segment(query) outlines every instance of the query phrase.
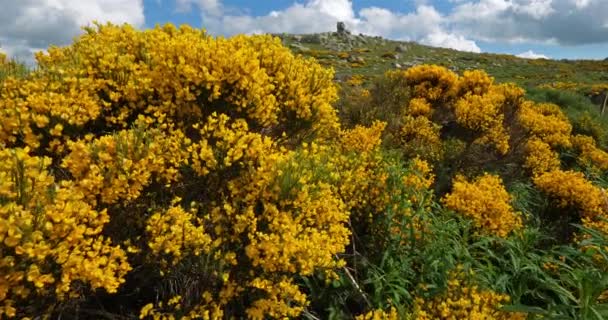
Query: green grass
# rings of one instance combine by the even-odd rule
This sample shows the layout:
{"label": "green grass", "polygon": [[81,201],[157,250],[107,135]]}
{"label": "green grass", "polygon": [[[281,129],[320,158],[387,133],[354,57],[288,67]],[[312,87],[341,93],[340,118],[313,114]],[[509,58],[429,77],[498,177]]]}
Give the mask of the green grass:
{"label": "green grass", "polygon": [[[352,67],[346,60],[338,57],[338,52],[332,51],[323,45],[302,43],[312,51],[302,52],[296,49],[294,51],[308,57],[314,56],[313,51],[326,51],[326,54],[316,57],[321,64],[335,68],[338,77],[346,77],[353,74],[378,75],[387,70],[394,68],[393,64],[398,63],[404,66],[417,60],[420,63],[429,63],[451,67],[459,72],[469,69],[483,69],[491,75],[499,82],[514,82],[523,87],[530,88],[543,84],[548,84],[556,82],[573,82],[587,85],[608,82],[608,77],[606,73],[608,69],[608,61],[582,60],[551,60],[541,59],[535,60],[519,58],[513,55],[463,52],[450,49],[430,47],[412,42],[403,42],[388,40],[380,41],[368,36],[368,44],[355,46],[348,54],[361,56],[366,62],[362,67]],[[401,44],[407,45],[408,50],[399,54],[399,59],[387,59],[382,57],[383,53],[394,52],[396,46]],[[283,39],[285,45],[289,45],[294,43],[293,39],[288,36]],[[355,52],[361,49],[369,51],[360,53]]]}

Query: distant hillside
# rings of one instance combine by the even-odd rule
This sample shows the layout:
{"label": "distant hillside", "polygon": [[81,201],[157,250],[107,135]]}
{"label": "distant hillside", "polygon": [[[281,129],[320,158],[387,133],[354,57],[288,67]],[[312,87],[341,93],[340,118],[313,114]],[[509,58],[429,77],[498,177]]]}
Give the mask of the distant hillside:
{"label": "distant hillside", "polygon": [[412,42],[404,42],[363,35],[354,35],[344,28],[337,31],[317,34],[277,34],[285,44],[295,52],[308,57],[314,57],[323,65],[333,67],[336,71],[336,79],[340,80],[356,74],[367,76],[378,75],[391,68],[404,68],[425,63],[445,66],[456,72],[472,69],[483,69],[500,82],[514,82],[526,88],[532,88],[540,86],[551,86],[561,89],[571,89],[591,91],[592,86],[602,85],[608,87],[608,71],[608,61],[588,60],[563,60],[529,59],[520,58],[513,55],[463,52],[450,49],[431,47]]}

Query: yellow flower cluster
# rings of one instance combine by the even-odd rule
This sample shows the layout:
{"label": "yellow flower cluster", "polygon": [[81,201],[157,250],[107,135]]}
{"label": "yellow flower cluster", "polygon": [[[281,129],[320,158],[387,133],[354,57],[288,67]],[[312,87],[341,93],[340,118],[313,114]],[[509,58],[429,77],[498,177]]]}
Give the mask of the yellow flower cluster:
{"label": "yellow flower cluster", "polygon": [[[192,212],[187,212],[180,206],[174,206],[163,212],[157,212],[148,219],[146,229],[148,235],[151,240],[148,244],[154,254],[163,254],[175,257],[174,262],[178,261],[181,256],[188,253],[198,256],[202,253],[208,253],[211,249],[211,238],[205,231],[201,219],[196,218],[196,209],[192,209]],[[177,198],[173,202],[177,205],[181,199]]]}
{"label": "yellow flower cluster", "polygon": [[303,308],[306,304],[306,295],[300,292],[298,285],[291,279],[285,277],[275,282],[257,278],[252,281],[251,286],[256,289],[266,293],[269,297],[264,299],[260,299],[254,302],[251,308],[247,309],[247,314],[250,319],[261,320],[269,317],[273,318],[296,317],[303,311]]}
{"label": "yellow flower cluster", "polygon": [[483,71],[479,70],[474,70],[470,71],[464,71],[458,82],[459,92],[462,95],[469,93],[475,95],[483,95],[489,92],[490,88],[493,86],[494,78],[489,76],[488,74]]}
{"label": "yellow flower cluster", "polygon": [[[197,319],[210,320],[221,319],[224,315],[223,311],[217,305],[210,301],[208,295],[204,294],[204,300],[208,303],[204,306],[198,306],[186,314],[182,313],[183,307],[183,301],[182,296],[178,295],[171,298],[165,303],[161,301],[157,304],[150,303],[141,308],[139,316],[139,319],[147,319],[151,318],[155,320],[174,320],[178,319],[183,320],[192,320]],[[166,307],[178,312],[180,314],[177,316],[172,312],[163,312]]]}
{"label": "yellow flower cluster", "polygon": [[378,148],[381,142],[381,136],[386,126],[386,122],[375,121],[370,128],[358,125],[353,129],[342,131],[341,142],[346,152],[353,152],[368,153],[373,151]]}
{"label": "yellow flower cluster", "polygon": [[464,271],[460,268],[450,273],[447,291],[430,299],[416,298],[414,316],[416,320],[457,319],[488,320],[521,320],[526,319],[526,315],[521,313],[512,313],[501,311],[500,308],[506,303],[510,302],[510,296],[483,289],[471,283]]}
{"label": "yellow flower cluster", "polygon": [[410,171],[411,169],[415,174],[404,176],[402,180],[404,185],[409,188],[417,190],[422,190],[429,189],[432,187],[435,177],[432,172],[432,168],[429,163],[419,158],[416,158],[411,161]]}
{"label": "yellow flower cluster", "polygon": [[483,232],[490,233],[502,237],[506,237],[512,232],[522,227],[522,223],[520,214],[514,211],[510,204],[512,198],[505,189],[502,183],[502,179],[496,175],[485,174],[470,182],[466,181],[464,177],[458,175],[454,180],[452,192],[446,195],[442,200],[446,207],[472,219],[477,227]]}
{"label": "yellow flower cluster", "polygon": [[534,183],[540,190],[557,199],[560,207],[573,207],[579,209],[581,213],[583,224],[593,227],[600,227],[601,230],[608,231],[608,224],[603,223],[599,218],[605,218],[608,211],[608,199],[604,190],[594,185],[585,178],[584,174],[580,172],[570,171],[556,170],[542,174],[534,179]]}
{"label": "yellow flower cluster", "polygon": [[[427,208],[431,205],[434,199],[432,195],[425,192],[432,189],[433,184],[435,180],[435,175],[432,166],[427,162],[419,158],[415,158],[410,161],[408,169],[410,173],[403,176],[401,180],[406,189],[410,194],[409,199],[411,203],[417,206]],[[422,194],[425,196],[421,198]]]}
{"label": "yellow flower cluster", "polygon": [[457,100],[454,106],[454,112],[457,123],[466,128],[477,132],[481,135],[473,142],[482,145],[489,144],[493,145],[500,154],[505,155],[509,150],[509,135],[506,131],[503,125],[504,119],[504,114],[502,109],[505,99],[504,95],[497,91],[492,90],[482,95],[473,94],[469,93]]}
{"label": "yellow flower cluster", "polygon": [[431,160],[440,160],[443,156],[443,148],[440,133],[441,127],[430,120],[426,117],[422,116],[413,117],[413,116],[406,115],[403,120],[400,135],[400,139],[401,145],[405,153],[410,156],[419,156],[424,159]]}
{"label": "yellow flower cluster", "polygon": [[[511,149],[510,144],[512,128],[512,114],[517,111],[523,99],[523,90],[514,85],[508,84],[493,84],[494,79],[482,71],[466,71],[463,75],[459,76],[446,68],[432,65],[422,65],[411,68],[406,71],[392,72],[386,75],[391,79],[402,77],[410,90],[411,98],[405,111],[406,117],[402,123],[403,146],[407,149],[414,149],[414,153],[421,153],[423,157],[433,160],[441,159],[440,150],[443,148],[438,137],[441,128],[445,128],[441,134],[442,138],[447,133],[451,135],[467,135],[463,141],[478,145],[488,145],[494,148],[500,156],[505,156]],[[436,124],[435,129],[436,134],[429,134],[430,124]],[[417,150],[419,145],[431,150]],[[417,134],[417,128],[422,128],[421,132]],[[429,157],[428,152],[434,153]]]}
{"label": "yellow flower cluster", "polygon": [[159,130],[138,128],[128,130],[121,130],[112,135],[107,135],[93,140],[91,136],[82,140],[68,142],[69,154],[63,158],[62,166],[68,170],[74,179],[76,188],[85,195],[90,202],[94,204],[99,196],[103,204],[113,204],[120,200],[131,201],[139,197],[142,190],[151,182],[153,173],[169,182],[179,179],[178,166],[186,161],[187,154],[182,149],[182,145],[188,142],[181,131],[174,131],[170,134],[165,134]]}
{"label": "yellow flower cluster", "polygon": [[365,80],[365,76],[360,74],[357,74],[352,76],[345,82],[349,85],[352,86],[361,86],[364,82]]}
{"label": "yellow flower cluster", "polygon": [[407,110],[407,114],[411,116],[415,117],[419,116],[430,117],[432,112],[432,108],[430,104],[425,98],[412,98],[409,103]]}
{"label": "yellow flower cluster", "polygon": [[600,170],[604,171],[608,170],[608,152],[605,151],[597,147],[595,140],[591,137],[582,135],[577,135],[572,138],[573,145],[580,151],[579,159],[582,164],[593,167]]}
{"label": "yellow flower cluster", "polygon": [[537,104],[527,101],[521,105],[518,114],[518,121],[528,132],[530,136],[538,138],[553,147],[571,147],[570,137],[572,126],[567,118],[557,105],[547,103]]}
{"label": "yellow flower cluster", "polygon": [[387,311],[380,309],[372,310],[365,314],[359,315],[355,317],[355,320],[396,320],[400,319],[398,314],[396,308],[392,307]]}
{"label": "yellow flower cluster", "polygon": [[434,65],[421,65],[410,68],[405,71],[397,71],[403,74],[395,74],[395,76],[402,76],[407,80],[407,84],[412,88],[412,96],[416,98],[425,98],[433,104],[441,102],[449,101],[454,98],[457,93],[458,81],[458,76],[454,73],[446,68]]}
{"label": "yellow flower cluster", "polygon": [[79,286],[73,284],[78,282],[86,284],[92,289],[101,288],[114,293],[123,281],[123,277],[131,268],[126,260],[126,253],[118,246],[113,246],[110,240],[100,235],[103,227],[110,219],[105,210],[97,211],[86,202],[83,194],[77,190],[69,180],[58,183],[47,169],[51,163],[51,159],[31,156],[29,148],[1,148],[0,153],[0,253],[0,316],[12,317],[17,315],[21,306],[26,305],[37,296],[54,296],[59,300],[79,295]]}
{"label": "yellow flower cluster", "polygon": [[531,138],[526,143],[525,149],[526,155],[524,167],[530,170],[534,177],[546,172],[556,170],[560,168],[560,161],[558,153],[552,150],[549,144],[537,138]]}

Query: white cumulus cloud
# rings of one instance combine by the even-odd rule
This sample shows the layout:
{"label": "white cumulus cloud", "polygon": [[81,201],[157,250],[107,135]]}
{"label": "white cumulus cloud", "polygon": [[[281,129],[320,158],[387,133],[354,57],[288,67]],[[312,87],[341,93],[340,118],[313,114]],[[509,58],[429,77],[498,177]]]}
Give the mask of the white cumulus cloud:
{"label": "white cumulus cloud", "polygon": [[608,31],[604,25],[608,22],[606,15],[608,11],[608,0],[467,0],[457,2],[447,17],[447,22],[453,30],[472,39],[489,42],[534,43],[565,45],[581,45],[608,42]]}
{"label": "white cumulus cloud", "polygon": [[536,53],[531,50],[529,50],[527,51],[516,55],[516,56],[521,58],[532,59],[549,59],[549,57],[545,55]]}
{"label": "white cumulus cloud", "polygon": [[393,39],[417,41],[434,46],[439,46],[468,51],[479,52],[480,50],[476,43],[462,34],[453,33],[445,23],[446,18],[431,5],[425,4],[429,1],[420,1],[415,11],[407,13],[398,13],[379,7],[364,7],[356,13],[350,0],[308,0],[303,3],[296,2],[282,10],[274,10],[264,15],[256,16],[245,14],[234,14],[227,11],[220,15],[215,14],[205,6],[200,4],[201,0],[178,0],[189,5],[199,3],[204,26],[210,33],[229,35],[240,33],[315,33],[335,30],[336,22],[342,20],[353,33],[362,33],[370,35],[377,35]]}
{"label": "white cumulus cloud", "polygon": [[451,34],[440,32],[436,32],[429,35],[420,40],[422,43],[437,47],[449,48],[461,51],[466,51],[478,53],[482,51],[474,41],[466,39],[464,36]]}
{"label": "white cumulus cloud", "polygon": [[141,27],[144,23],[143,0],[84,0],[80,1],[68,0],[0,0],[0,46],[10,55],[28,61],[32,59],[32,52],[45,49],[50,45],[65,45],[71,42],[73,38],[82,32],[81,27],[89,24],[93,21],[120,23],[128,23]]}

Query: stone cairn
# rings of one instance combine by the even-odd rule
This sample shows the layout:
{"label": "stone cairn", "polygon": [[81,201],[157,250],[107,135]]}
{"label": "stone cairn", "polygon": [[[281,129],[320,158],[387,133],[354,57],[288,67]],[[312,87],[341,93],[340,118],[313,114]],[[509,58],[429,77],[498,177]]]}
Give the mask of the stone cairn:
{"label": "stone cairn", "polygon": [[344,22],[340,21],[338,22],[337,23],[337,31],[338,35],[350,35],[351,33],[350,31],[346,29],[346,26]]}

